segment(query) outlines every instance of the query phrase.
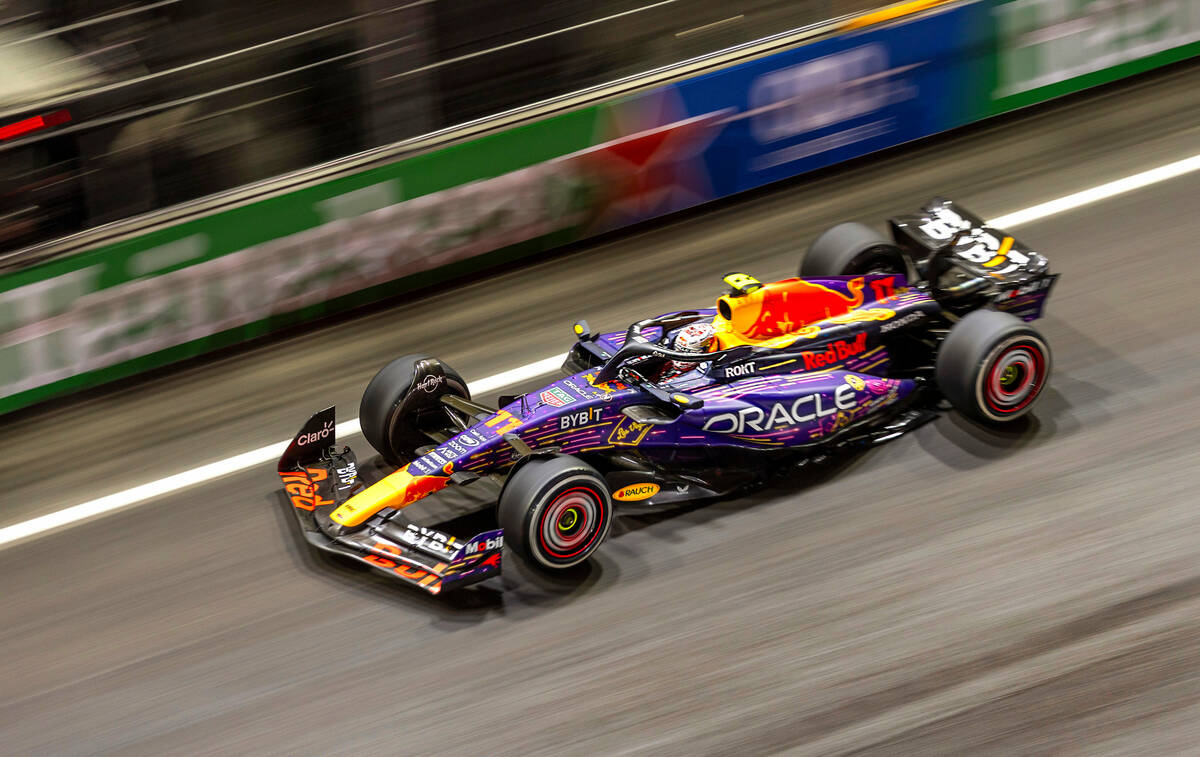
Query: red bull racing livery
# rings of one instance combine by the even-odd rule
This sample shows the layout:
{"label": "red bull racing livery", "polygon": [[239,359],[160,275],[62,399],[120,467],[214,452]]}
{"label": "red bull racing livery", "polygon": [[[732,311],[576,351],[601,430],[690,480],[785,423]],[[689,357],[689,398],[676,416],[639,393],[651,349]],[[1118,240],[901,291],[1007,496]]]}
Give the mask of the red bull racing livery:
{"label": "red bull racing livery", "polygon": [[[950,201],[938,198],[913,215],[890,219],[890,239],[860,224],[841,224],[820,235],[803,258],[798,277],[764,284],[747,273],[731,273],[713,307],[671,313],[637,322],[624,331],[597,334],[579,320],[563,377],[527,394],[501,397],[496,408],[472,401],[465,380],[435,357],[407,356],[390,362],[368,384],[359,410],[362,433],[394,471],[369,484],[362,478],[353,452],[335,443],[333,407],[313,415],[280,459],[278,469],[285,493],[309,543],[320,549],[345,555],[434,593],[471,584],[499,573],[504,545],[535,567],[554,571],[585,561],[607,538],[616,506],[653,509],[737,492],[840,449],[884,442],[935,417],[945,404],[984,424],[1007,424],[1028,414],[1050,378],[1049,346],[1033,326],[1055,281],[1044,257]],[[465,539],[410,522],[403,508],[450,485],[475,485],[483,480],[496,488],[499,528]]]}

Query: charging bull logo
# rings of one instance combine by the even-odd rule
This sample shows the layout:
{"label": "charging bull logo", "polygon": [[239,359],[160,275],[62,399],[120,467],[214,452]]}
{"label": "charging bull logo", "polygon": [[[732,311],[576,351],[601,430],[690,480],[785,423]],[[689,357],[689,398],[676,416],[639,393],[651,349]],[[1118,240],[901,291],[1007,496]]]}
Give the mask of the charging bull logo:
{"label": "charging bull logo", "polygon": [[847,282],[848,295],[817,283],[796,279],[769,284],[743,297],[730,298],[732,325],[735,331],[750,338],[767,338],[792,332],[807,324],[844,314],[863,304],[864,278],[858,277]]}

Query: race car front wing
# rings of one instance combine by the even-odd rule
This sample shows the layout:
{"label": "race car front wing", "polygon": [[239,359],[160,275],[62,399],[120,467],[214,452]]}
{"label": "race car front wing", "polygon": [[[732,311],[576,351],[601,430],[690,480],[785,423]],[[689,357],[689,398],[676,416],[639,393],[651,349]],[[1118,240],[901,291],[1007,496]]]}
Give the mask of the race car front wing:
{"label": "race car front wing", "polygon": [[381,513],[356,528],[348,529],[334,522],[329,516],[337,507],[366,486],[360,479],[355,454],[347,447],[337,448],[334,427],[334,408],[330,407],[313,415],[281,456],[277,468],[285,495],[307,542],[319,550],[347,557],[435,594],[473,584],[500,573],[503,538],[501,530],[485,531],[465,541],[435,529],[417,525],[393,510]]}

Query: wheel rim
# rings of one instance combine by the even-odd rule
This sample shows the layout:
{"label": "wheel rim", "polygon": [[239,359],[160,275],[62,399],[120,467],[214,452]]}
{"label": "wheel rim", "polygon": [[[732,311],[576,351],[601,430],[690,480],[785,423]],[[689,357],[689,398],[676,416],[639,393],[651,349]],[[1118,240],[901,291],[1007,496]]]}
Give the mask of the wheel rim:
{"label": "wheel rim", "polygon": [[602,530],[605,518],[604,509],[599,493],[589,487],[573,487],[557,494],[543,510],[539,521],[538,532],[539,544],[543,552],[550,558],[557,561],[568,560],[583,554],[591,547]]}
{"label": "wheel rim", "polygon": [[995,359],[987,373],[984,395],[989,409],[998,415],[1007,416],[1022,411],[1037,397],[1044,382],[1046,371],[1046,362],[1044,354],[1040,347],[1030,342],[1022,342],[1004,348]]}

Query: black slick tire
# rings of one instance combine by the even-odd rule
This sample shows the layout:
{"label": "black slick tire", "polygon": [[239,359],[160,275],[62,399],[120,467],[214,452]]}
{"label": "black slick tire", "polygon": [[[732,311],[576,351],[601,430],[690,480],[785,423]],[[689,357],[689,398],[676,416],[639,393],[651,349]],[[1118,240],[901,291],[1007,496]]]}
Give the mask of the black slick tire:
{"label": "black slick tire", "polygon": [[507,481],[499,498],[498,519],[504,531],[505,543],[532,565],[550,571],[567,569],[584,561],[599,547],[610,531],[612,519],[612,501],[604,480],[595,469],[575,457],[556,455],[532,459],[520,466]]}
{"label": "black slick tire", "polygon": [[369,382],[361,399],[359,415],[362,432],[367,441],[392,465],[401,465],[412,460],[417,449],[433,442],[421,429],[439,426],[447,429],[450,421],[439,398],[449,392],[470,400],[469,391],[464,380],[446,364],[423,355],[405,355],[387,364]]}
{"label": "black slick tire", "polygon": [[1049,347],[1040,333],[1019,318],[995,310],[979,310],[968,314],[953,326],[939,349],[936,366],[938,388],[956,409],[975,420],[992,424],[1012,422],[1030,412],[1049,380],[1052,364]]}
{"label": "black slick tire", "polygon": [[856,223],[842,223],[827,230],[814,241],[800,263],[798,271],[800,277],[807,278],[859,275],[873,272],[907,274],[907,265],[905,257],[899,247],[869,227]]}

